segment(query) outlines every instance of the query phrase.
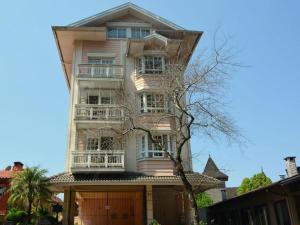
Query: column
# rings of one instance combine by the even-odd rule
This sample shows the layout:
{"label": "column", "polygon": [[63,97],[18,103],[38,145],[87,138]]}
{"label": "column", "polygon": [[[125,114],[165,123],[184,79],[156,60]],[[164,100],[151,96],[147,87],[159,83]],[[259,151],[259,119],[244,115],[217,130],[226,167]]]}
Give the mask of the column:
{"label": "column", "polygon": [[64,190],[64,197],[63,214],[63,225],[74,225],[75,206],[75,192],[70,190]]}
{"label": "column", "polygon": [[153,220],[153,198],[152,185],[146,185],[146,208],[147,212],[146,210],[147,220],[147,225],[150,224]]}

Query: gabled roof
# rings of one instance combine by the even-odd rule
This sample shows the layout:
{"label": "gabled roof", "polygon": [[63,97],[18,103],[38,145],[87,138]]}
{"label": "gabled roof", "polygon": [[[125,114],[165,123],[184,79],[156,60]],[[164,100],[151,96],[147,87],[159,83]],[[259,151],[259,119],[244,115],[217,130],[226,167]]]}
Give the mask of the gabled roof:
{"label": "gabled roof", "polygon": [[73,23],[67,26],[77,27],[84,26],[85,26],[94,21],[106,21],[110,19],[115,16],[126,14],[128,14],[128,12],[133,12],[137,14],[145,17],[152,21],[155,21],[168,27],[175,30],[185,30],[184,28],[175,24],[170,21],[159,16],[132,3],[128,2],[126,3],[121,5],[102,12],[97,14],[78,21]]}
{"label": "gabled roof", "polygon": [[203,174],[223,181],[227,181],[228,180],[228,176],[219,170],[219,169],[211,157],[209,156],[208,160],[204,169]]}

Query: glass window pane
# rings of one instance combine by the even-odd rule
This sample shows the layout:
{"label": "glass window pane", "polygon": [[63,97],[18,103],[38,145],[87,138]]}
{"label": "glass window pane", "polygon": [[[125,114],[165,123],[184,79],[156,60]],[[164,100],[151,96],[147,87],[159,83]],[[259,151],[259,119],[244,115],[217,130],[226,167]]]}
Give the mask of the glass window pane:
{"label": "glass window pane", "polygon": [[113,137],[101,137],[101,150],[112,150],[113,148]]}
{"label": "glass window pane", "polygon": [[107,35],[108,37],[113,38],[117,38],[117,28],[108,28]]}
{"label": "glass window pane", "polygon": [[277,221],[278,225],[291,225],[289,213],[286,202],[285,200],[281,200],[283,201],[279,201],[274,204],[275,209],[276,213]]}
{"label": "glass window pane", "polygon": [[88,100],[88,104],[98,104],[98,96],[89,96]]}
{"label": "glass window pane", "polygon": [[126,28],[118,28],[118,38],[126,38],[127,37],[126,32],[127,34]]}
{"label": "glass window pane", "polygon": [[131,37],[134,39],[140,39],[141,38],[140,33],[140,28],[136,27],[132,27],[131,30]]}
{"label": "glass window pane", "polygon": [[96,138],[88,138],[87,149],[88,150],[97,150],[98,148],[98,139]]}

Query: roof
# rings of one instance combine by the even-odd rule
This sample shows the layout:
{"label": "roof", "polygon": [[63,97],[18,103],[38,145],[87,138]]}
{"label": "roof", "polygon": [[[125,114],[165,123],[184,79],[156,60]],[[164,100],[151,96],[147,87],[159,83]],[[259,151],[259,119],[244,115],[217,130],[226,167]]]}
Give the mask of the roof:
{"label": "roof", "polygon": [[100,13],[94,15],[80,20],[71,24],[67,25],[70,26],[75,27],[84,26],[93,21],[99,20],[112,17],[112,16],[117,15],[123,12],[127,14],[130,11],[132,11],[140,14],[167,26],[170,28],[177,30],[184,30],[184,28],[174,23],[155,14],[136,5],[132,3],[128,2],[126,3],[118,6],[104,11]]}
{"label": "roof", "polygon": [[227,181],[228,180],[228,176],[219,170],[219,169],[211,157],[209,156],[208,160],[204,169],[203,174],[223,181]]}
{"label": "roof", "polygon": [[[140,173],[130,173],[108,174],[80,174],[63,173],[56,175],[49,178],[50,183],[56,186],[86,185],[147,185],[145,184],[154,185],[183,185],[180,176],[175,175],[171,176],[151,176]],[[198,173],[186,173],[187,178],[192,185],[197,187],[197,189],[205,190],[213,187],[217,185],[220,181],[214,178]]]}
{"label": "roof", "polygon": [[250,195],[254,194],[258,192],[264,191],[268,191],[269,189],[274,187],[277,186],[283,186],[288,185],[295,182],[299,182],[300,180],[300,174],[297,174],[297,175],[280,180],[271,184],[267,185],[263,187],[258,188],[243,194],[235,196],[231,198],[224,201],[213,204],[212,206],[218,205],[223,203],[224,202],[228,202],[234,200],[243,198]]}
{"label": "roof", "polygon": [[0,171],[0,179],[9,179],[14,177],[16,173],[15,171],[9,170],[2,170],[4,171]]}

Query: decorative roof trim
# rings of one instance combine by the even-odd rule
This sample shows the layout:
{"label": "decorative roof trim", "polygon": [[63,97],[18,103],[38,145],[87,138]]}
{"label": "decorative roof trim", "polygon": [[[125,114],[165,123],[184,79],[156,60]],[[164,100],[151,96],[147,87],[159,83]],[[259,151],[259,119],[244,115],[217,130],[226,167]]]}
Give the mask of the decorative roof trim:
{"label": "decorative roof trim", "polygon": [[118,6],[104,11],[100,13],[94,15],[80,20],[69,25],[68,26],[76,27],[85,25],[86,24],[93,21],[94,20],[100,19],[113,14],[127,9],[131,9],[136,11],[140,13],[169,27],[176,30],[185,30],[184,28],[174,23],[155,14],[136,5],[132,3],[128,2],[126,3]]}

